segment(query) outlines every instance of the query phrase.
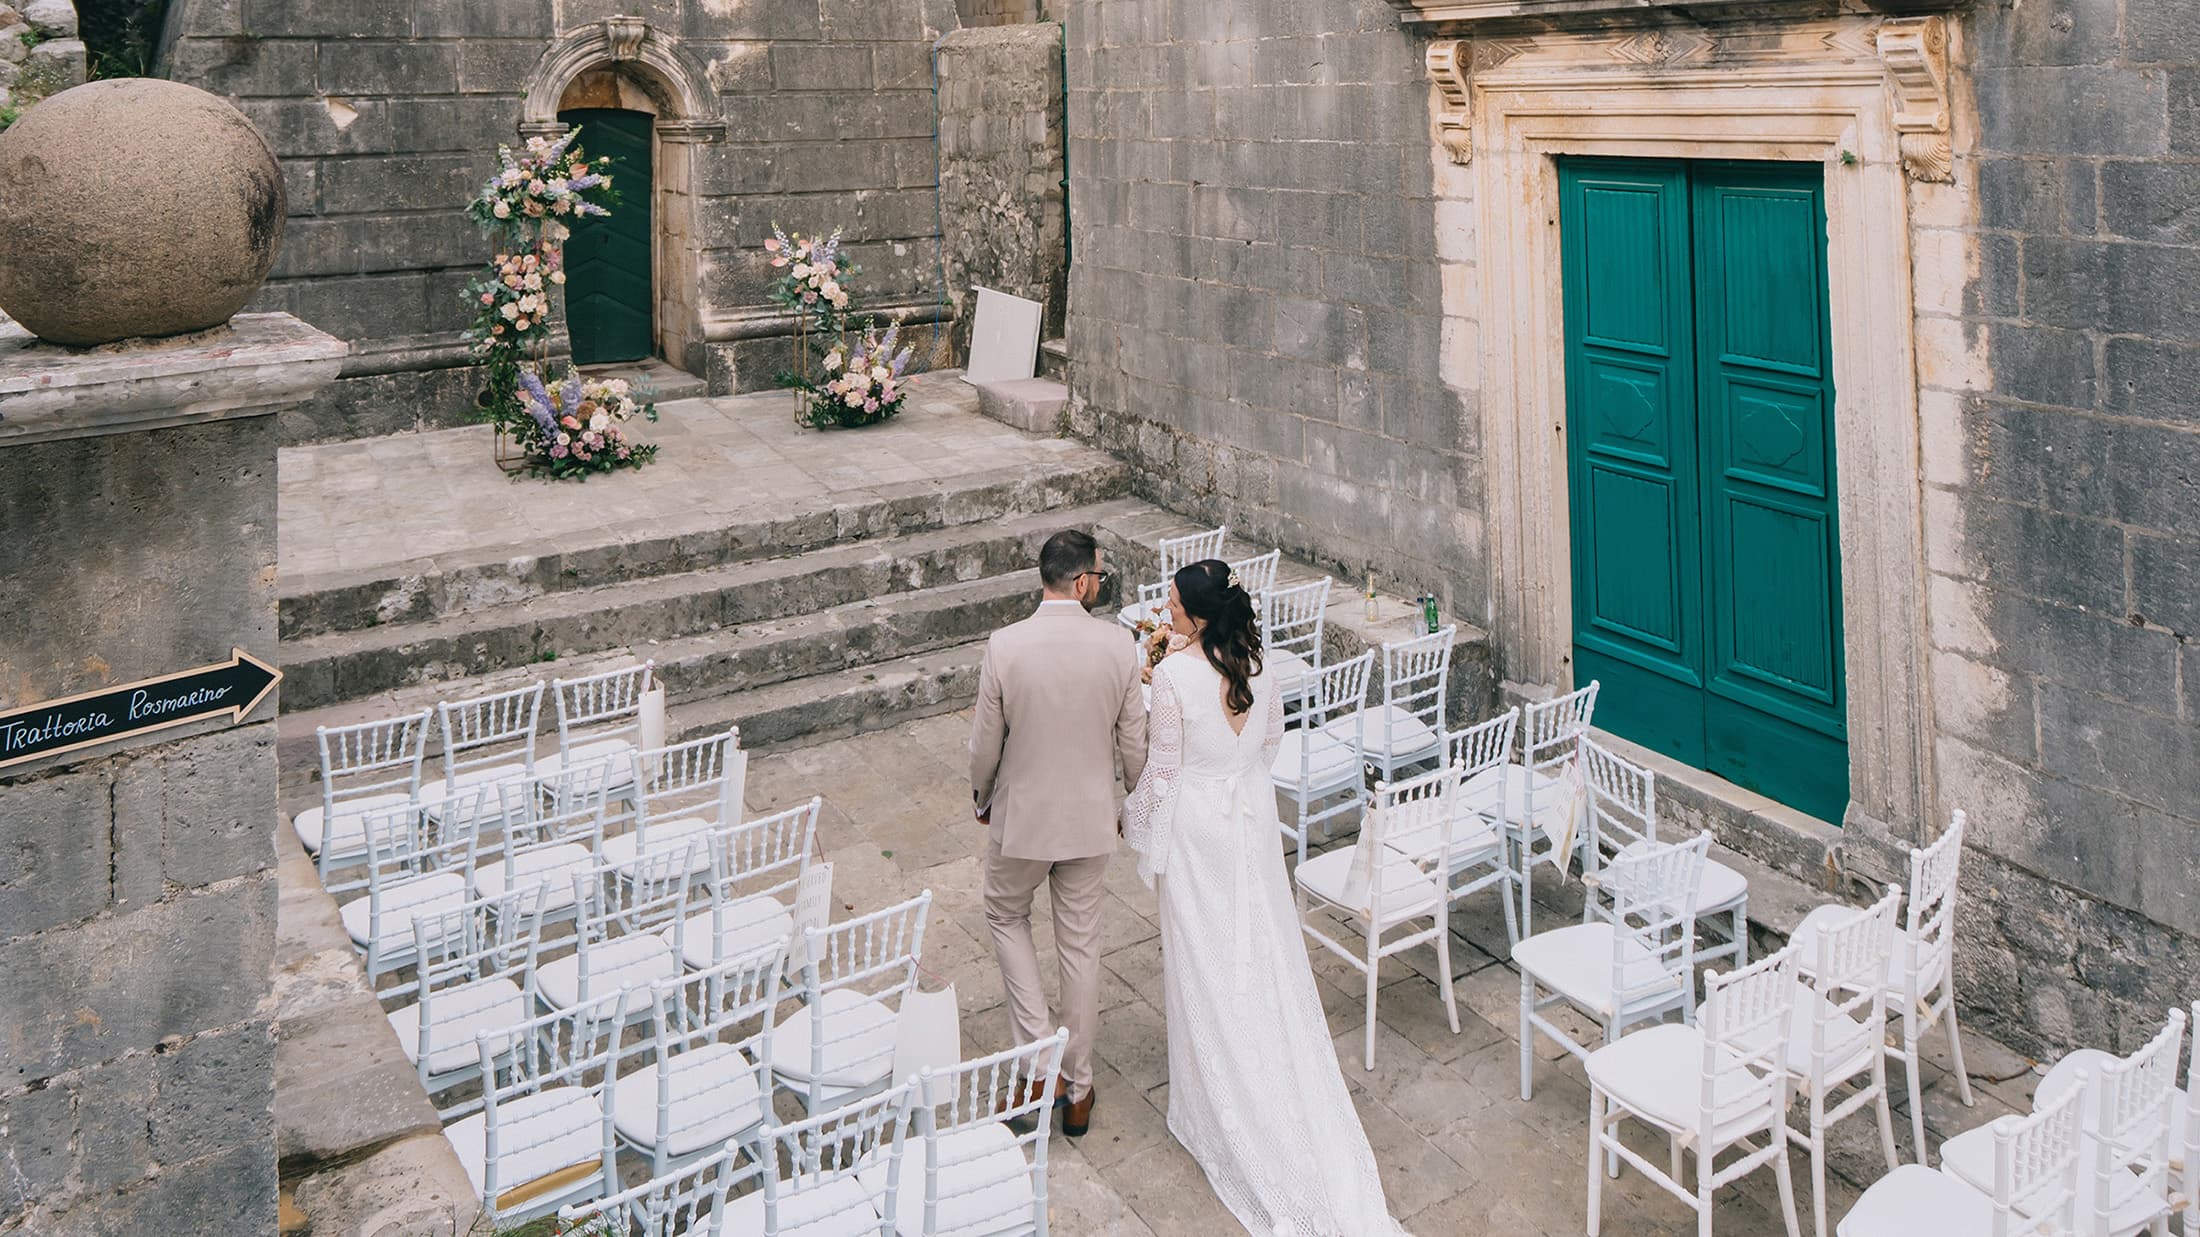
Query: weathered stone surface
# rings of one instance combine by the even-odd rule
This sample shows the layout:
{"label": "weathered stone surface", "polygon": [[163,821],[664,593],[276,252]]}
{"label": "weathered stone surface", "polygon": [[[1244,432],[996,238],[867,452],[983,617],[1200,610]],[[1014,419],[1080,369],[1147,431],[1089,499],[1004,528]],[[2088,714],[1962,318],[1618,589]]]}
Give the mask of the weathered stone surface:
{"label": "weathered stone surface", "polygon": [[236,109],[196,88],[152,79],[120,79],[90,84],[49,98],[0,136],[0,178],[13,187],[0,206],[0,227],[12,240],[0,257],[0,306],[43,339],[76,346],[207,329],[227,322],[250,298],[271,266],[282,234],[284,197],[281,177],[266,143]]}
{"label": "weathered stone surface", "polygon": [[1068,286],[1065,101],[1062,79],[1062,27],[1050,23],[957,31],[941,42],[938,53],[940,104],[938,156],[949,294],[959,308],[954,335],[957,356],[967,354],[976,287],[983,286],[1042,303],[1042,339],[1062,334]]}
{"label": "weathered stone surface", "polygon": [[78,34],[78,18],[74,4],[69,0],[30,0],[21,7],[21,18],[43,37],[50,39],[73,39]]}

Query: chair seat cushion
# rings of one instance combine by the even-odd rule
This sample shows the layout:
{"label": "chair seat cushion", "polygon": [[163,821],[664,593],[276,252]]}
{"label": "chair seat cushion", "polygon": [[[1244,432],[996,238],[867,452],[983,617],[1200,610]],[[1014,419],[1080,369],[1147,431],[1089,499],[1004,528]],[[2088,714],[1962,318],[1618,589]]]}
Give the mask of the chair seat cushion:
{"label": "chair seat cushion", "polygon": [[[1835,904],[1816,907],[1806,915],[1790,938],[1790,945],[1796,948],[1800,971],[1807,976],[1814,973],[1817,960],[1817,933],[1827,927],[1847,921],[1858,913],[1858,908]],[[1890,1018],[1899,1018],[1901,995],[1908,983],[1912,951],[1906,934],[1898,934],[1894,954],[1890,960],[1887,985],[1891,999],[1888,1008]],[[1928,996],[1936,990],[1945,972],[1944,958],[1938,956],[1929,956],[1917,988],[1921,996]]]}
{"label": "chair seat cushion", "polygon": [[[1492,821],[1505,821],[1517,828],[1532,816],[1535,830],[1548,842],[1564,832],[1570,808],[1579,816],[1586,811],[1586,799],[1577,801],[1566,778],[1557,772],[1531,769],[1516,762],[1484,770],[1469,778],[1461,790],[1463,808]],[[1575,835],[1585,840],[1586,830],[1578,827]]]}
{"label": "chair seat cushion", "polygon": [[1279,787],[1289,789],[1300,785],[1303,759],[1306,789],[1313,789],[1349,785],[1361,779],[1361,758],[1351,745],[1348,734],[1343,741],[1326,731],[1302,729],[1291,729],[1284,733],[1272,765],[1272,780]]}
{"label": "chair seat cushion", "polygon": [[576,843],[558,843],[526,850],[510,860],[497,860],[479,865],[473,872],[473,888],[478,897],[496,897],[515,887],[528,887],[538,883],[547,884],[542,905],[545,912],[571,907],[577,901],[572,878],[595,867],[595,858],[586,847]]}
{"label": "chair seat cushion", "polygon": [[1155,618],[1160,613],[1160,606],[1150,603],[1134,602],[1119,608],[1118,621],[1125,627],[1135,628],[1139,623]]}
{"label": "chair seat cushion", "polygon": [[[360,854],[365,848],[365,822],[367,816],[403,806],[414,798],[406,792],[392,791],[364,795],[340,801],[336,805],[336,823],[331,838],[335,855]],[[315,805],[299,812],[292,820],[294,832],[308,853],[318,855],[324,844],[324,805]]]}
{"label": "chair seat cushion", "polygon": [[[935,1237],[981,1237],[1006,1231],[1022,1231],[1018,1222],[1029,1225],[1034,1209],[1030,1164],[1011,1129],[997,1121],[952,1131],[938,1137],[936,1154],[939,1164]],[[896,1194],[895,1231],[903,1237],[921,1237],[925,1232],[925,1145],[913,1136],[907,1144]],[[858,1179],[873,1196],[884,1197],[888,1169],[882,1162],[859,1169]]]}
{"label": "chair seat cushion", "polygon": [[[1632,1032],[1590,1053],[1585,1066],[1591,1082],[1620,1106],[1668,1131],[1690,1131],[1699,1129],[1706,1041],[1698,1027],[1676,1024],[1660,1024]],[[1768,1128],[1775,1106],[1773,1091],[1752,1072],[1722,1067],[1714,1083],[1715,1141],[1722,1144],[1750,1131]],[[1731,1065],[1741,1064],[1738,1055],[1721,1048],[1722,1057]],[[1772,1087],[1787,1085],[1781,1078]]]}
{"label": "chair seat cushion", "polygon": [[[439,915],[462,906],[468,897],[464,878],[455,872],[441,871],[403,879],[384,885],[379,896],[381,948],[385,958],[414,951],[413,918]],[[352,941],[364,949],[373,933],[375,900],[371,894],[356,898],[340,907],[340,918]]]}
{"label": "chair seat cushion", "polygon": [[[896,1036],[896,1010],[877,998],[844,988],[825,992],[817,1004],[825,1024],[823,1069],[815,1081],[836,1087],[863,1088],[885,1079],[890,1074]],[[777,1075],[802,1082],[812,1081],[812,1047],[816,1016],[810,1008],[802,1008],[776,1023],[770,1041],[771,1063]]]}
{"label": "chair seat cushion", "polygon": [[[708,1043],[669,1057],[667,1080],[669,1093],[667,1146],[661,1149],[670,1156],[684,1156],[707,1147],[718,1145],[761,1124],[767,1113],[755,1066],[731,1043]],[[618,1134],[641,1148],[656,1147],[660,1070],[654,1064],[622,1076],[614,1087],[613,1118]]]}
{"label": "chair seat cushion", "polygon": [[[1384,704],[1367,709],[1362,736],[1369,757],[1386,756],[1394,762],[1409,762],[1420,757],[1441,752],[1442,741],[1437,732],[1412,713],[1396,705]],[[1323,729],[1348,744],[1351,740],[1357,724],[1351,717],[1334,719]]]}
{"label": "chair seat cushion", "polygon": [[[771,1230],[780,1237],[876,1237],[880,1229],[880,1213],[871,1200],[875,1197],[852,1176],[836,1178],[822,1186],[781,1197],[778,1228]],[[767,1233],[764,1192],[757,1190],[727,1201],[722,1233],[747,1235]],[[906,1158],[903,1171],[909,1171]]]}
{"label": "chair seat cushion", "polygon": [[[432,992],[429,999],[430,1075],[443,1074],[478,1067],[479,1055],[475,1037],[480,1031],[501,1032],[534,1016],[520,988],[508,978],[492,977]],[[387,1017],[408,1061],[420,1061],[420,1011],[417,1002],[391,1011]]]}
{"label": "chair seat cushion", "polygon": [[[1440,887],[1412,861],[1386,848],[1379,875],[1381,887],[1381,923],[1386,925],[1417,917],[1435,914]],[[1360,889],[1356,898],[1348,899],[1346,887],[1358,843],[1309,858],[1296,869],[1296,880],[1310,895],[1364,917],[1368,912],[1369,891]]]}
{"label": "chair seat cushion", "polygon": [[[524,762],[512,762],[478,766],[461,770],[447,781],[449,788],[455,790],[470,790],[478,786],[495,786],[524,779],[529,775],[529,766]],[[427,804],[431,817],[437,817],[441,802],[430,797]],[[497,797],[492,791],[485,805],[493,810],[497,805]]]}
{"label": "chair seat cushion", "polygon": [[[509,1099],[498,1104],[498,1160],[495,1187],[503,1195],[536,1179],[578,1164],[600,1164],[604,1150],[603,1113],[595,1097],[584,1088],[554,1085],[542,1091]],[[489,1188],[485,1164],[487,1112],[477,1112],[445,1127],[444,1133],[479,1196]],[[604,1187],[600,1178],[591,1178],[588,1183],[557,1194],[565,1200],[598,1197]]]}
{"label": "chair seat cushion", "polygon": [[[1946,1140],[1939,1150],[1939,1169],[1990,1196],[1994,1188],[1996,1145],[1990,1124],[1975,1127]],[[2134,1233],[2145,1228],[2164,1207],[2163,1200],[2144,1189],[2144,1180],[2134,1169],[2122,1169],[2112,1187],[2109,1233]],[[2082,1190],[2081,1212],[2087,1204],[2094,1177],[2091,1167],[2096,1161],[2098,1143],[2088,1132],[2079,1137]],[[2174,1127],[2173,1145],[2182,1141],[2182,1127]],[[2115,1060],[2111,1054],[2101,1053],[2103,1060]]]}
{"label": "chair seat cushion", "polygon": [[[1788,1026],[1785,1053],[1786,1066],[1801,1086],[1807,1083],[1812,1071],[1814,1020],[1821,1009],[1825,1016],[1827,1053],[1826,1082],[1830,1088],[1867,1070],[1883,1043],[1868,1034],[1864,1024],[1823,997],[1807,983],[1795,983],[1794,1011]],[[1760,1039],[1745,1037],[1740,1041],[1749,1052],[1758,1050]],[[1707,1004],[1696,1006],[1696,1022],[1701,1025]]]}
{"label": "chair seat cushion", "polygon": [[1277,648],[1264,651],[1264,666],[1279,693],[1288,698],[1300,693],[1313,667],[1303,656],[1290,649]]}
{"label": "chair seat cushion", "polygon": [[[1614,925],[1600,921],[1541,932],[1512,947],[1511,958],[1520,969],[1583,1010],[1605,1018],[1615,1014],[1613,989],[1614,955]],[[1683,977],[1666,972],[1659,958],[1632,938],[1622,944],[1623,983],[1637,1005],[1683,992]]]}
{"label": "chair seat cushion", "polygon": [[[614,791],[632,783],[632,755],[636,749],[630,741],[618,738],[601,738],[578,743],[572,752],[553,752],[538,756],[535,762],[535,775],[540,778],[553,777],[570,766],[577,767],[608,759],[611,763],[606,782],[607,788]],[[549,792],[555,795],[555,783],[548,783]]]}
{"label": "chair seat cushion", "polygon": [[587,962],[587,999],[596,999],[621,990],[637,994],[628,1001],[628,1018],[645,1016],[649,1010],[647,987],[661,980],[676,977],[681,971],[669,945],[657,936],[636,934],[597,942],[539,967],[536,982],[538,998],[551,1009],[570,1009],[581,1001],[582,963]]}
{"label": "chair seat cushion", "polygon": [[648,823],[645,829],[638,829],[605,839],[600,850],[605,863],[629,863],[645,850],[652,853],[683,849],[693,844],[689,875],[706,871],[710,865],[710,847],[705,839],[714,823],[706,819],[693,817],[677,817]]}
{"label": "chair seat cushion", "polygon": [[[1453,873],[1468,866],[1492,862],[1500,858],[1499,841],[1496,829],[1473,816],[1453,823],[1448,866]],[[1389,848],[1401,855],[1431,863],[1445,846],[1444,824],[1440,821],[1412,825],[1386,834],[1383,840]]]}
{"label": "chair seat cushion", "polygon": [[1836,1237],[1952,1237],[1956,1234],[1984,1234],[1992,1232],[1994,1206],[1989,1196],[1951,1176],[1914,1164],[1902,1164],[1874,1183],[1836,1225]]}
{"label": "chair seat cushion", "polygon": [[668,926],[659,935],[669,943],[678,937],[683,965],[697,971],[789,942],[795,929],[792,913],[783,902],[764,894],[725,903],[715,913],[708,911],[690,917],[683,926]]}

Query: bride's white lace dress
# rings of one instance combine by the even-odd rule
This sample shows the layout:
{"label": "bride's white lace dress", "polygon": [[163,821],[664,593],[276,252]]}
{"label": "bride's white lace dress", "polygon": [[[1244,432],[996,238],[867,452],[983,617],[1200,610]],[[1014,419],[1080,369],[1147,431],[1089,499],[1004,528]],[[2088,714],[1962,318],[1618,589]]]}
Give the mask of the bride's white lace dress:
{"label": "bride's white lace dress", "polygon": [[1154,672],[1147,769],[1126,806],[1126,836],[1140,854],[1140,872],[1157,886],[1160,904],[1168,1037],[1170,1131],[1200,1163],[1217,1195],[1249,1233],[1269,1237],[1405,1237],[1389,1216],[1372,1151],[1348,1095],[1323,1015],[1284,866],[1270,766],[1284,731],[1282,707],[1268,675],[1258,676],[1242,732],[1233,729],[1223,698],[1223,678],[1193,650],[1168,657]]}

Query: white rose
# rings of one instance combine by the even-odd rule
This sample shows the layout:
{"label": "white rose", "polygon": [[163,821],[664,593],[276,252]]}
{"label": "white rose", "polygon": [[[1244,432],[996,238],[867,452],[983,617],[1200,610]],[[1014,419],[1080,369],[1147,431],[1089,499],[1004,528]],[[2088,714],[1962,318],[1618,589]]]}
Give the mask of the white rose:
{"label": "white rose", "polygon": [[564,271],[553,271],[550,277],[550,281],[554,284],[562,285],[567,280]]}
{"label": "white rose", "polygon": [[827,354],[823,362],[825,368],[829,370],[838,370],[842,365],[844,359],[840,351],[836,348]]}
{"label": "white rose", "polygon": [[509,218],[512,212],[508,203],[500,200],[493,205],[492,212],[495,217],[501,219]]}
{"label": "white rose", "polygon": [[599,433],[604,431],[611,425],[611,419],[608,414],[599,411],[589,420],[589,429]]}
{"label": "white rose", "polygon": [[792,268],[792,274],[797,279],[807,279],[814,269],[806,263],[796,262]]}
{"label": "white rose", "polygon": [[531,274],[526,277],[525,284],[528,289],[538,291],[542,289],[543,285],[542,277],[538,274]]}
{"label": "white rose", "polygon": [[519,315],[519,308],[516,303],[506,302],[499,310],[499,315],[508,321],[516,319]]}

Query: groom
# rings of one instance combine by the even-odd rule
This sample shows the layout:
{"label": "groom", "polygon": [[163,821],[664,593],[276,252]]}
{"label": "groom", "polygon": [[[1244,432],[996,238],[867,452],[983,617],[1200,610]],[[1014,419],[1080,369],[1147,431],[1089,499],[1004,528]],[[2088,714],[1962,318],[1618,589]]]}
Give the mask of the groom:
{"label": "groom", "polygon": [[1039,564],[1044,597],[1033,616],[993,633],[983,660],[972,741],[972,780],[977,820],[989,825],[983,899],[1006,989],[1013,1034],[1019,1044],[1043,1038],[1052,1030],[1030,923],[1033,894],[1044,882],[1052,905],[1068,1043],[1056,1102],[1068,1104],[1062,1127],[1070,1137],[1085,1134],[1094,1102],[1093,1044],[1099,1007],[1098,929],[1105,871],[1118,837],[1118,758],[1127,784],[1135,785],[1146,761],[1146,719],[1135,642],[1120,626],[1087,613],[1100,597],[1106,576],[1095,540],[1086,532],[1065,529],[1043,544]]}

